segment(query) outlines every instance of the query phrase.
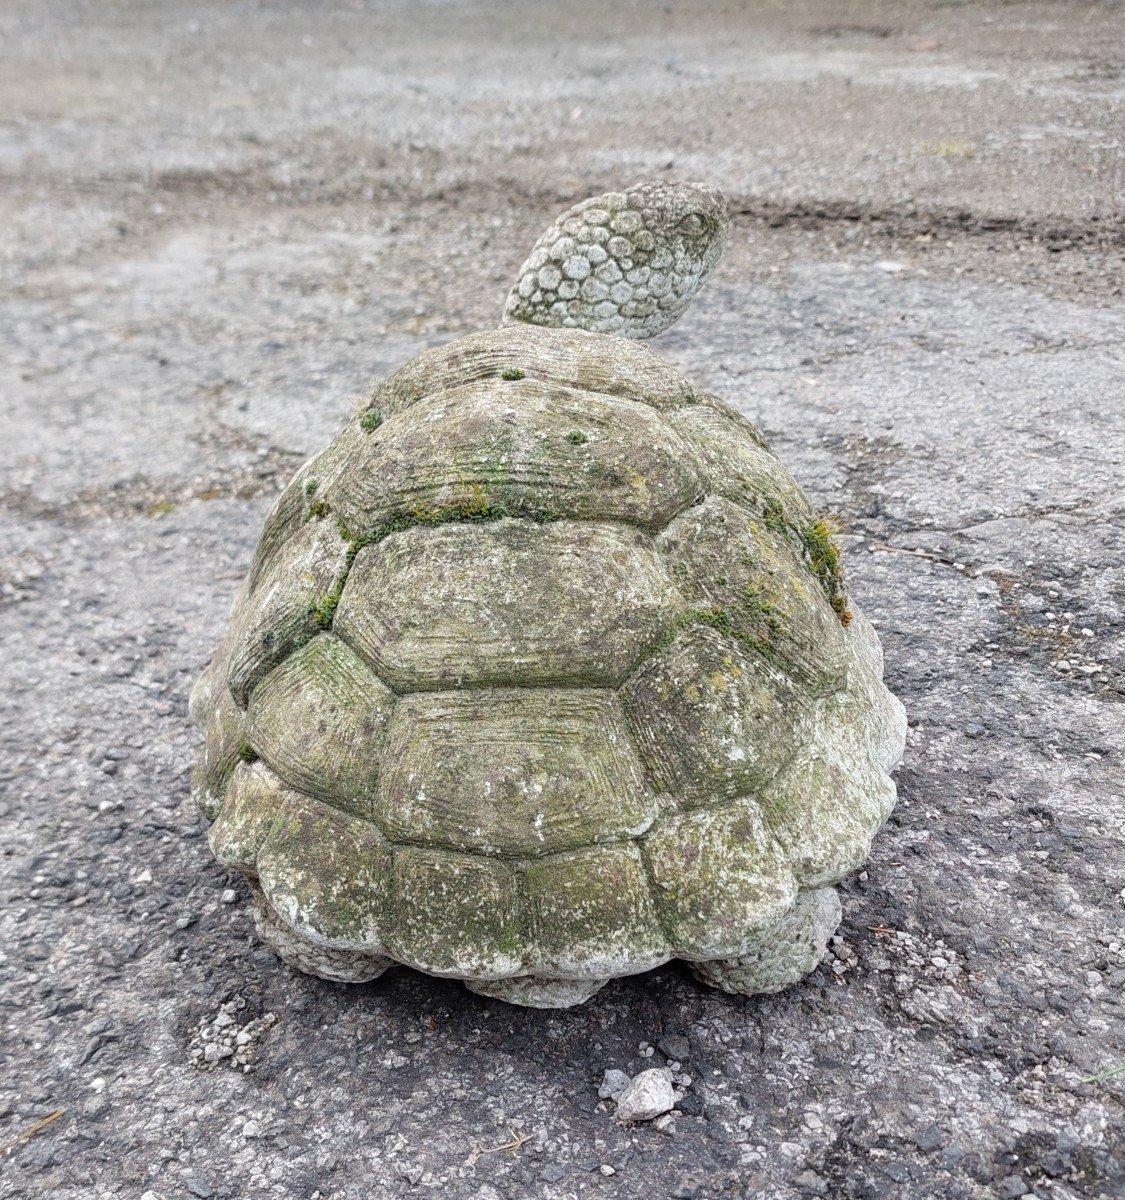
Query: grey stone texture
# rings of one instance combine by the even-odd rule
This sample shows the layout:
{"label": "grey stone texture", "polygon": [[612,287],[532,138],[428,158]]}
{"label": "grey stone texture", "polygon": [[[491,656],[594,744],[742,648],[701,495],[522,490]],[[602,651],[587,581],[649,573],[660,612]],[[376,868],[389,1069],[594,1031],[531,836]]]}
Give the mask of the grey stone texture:
{"label": "grey stone texture", "polygon": [[[572,1200],[576,1197],[991,1199],[1002,1185],[1050,1199],[1116,1197],[1122,1189],[1123,1041],[1122,532],[1121,68],[1125,47],[1120,5],[878,3],[757,5],[451,4],[100,4],[12,0],[0,7],[0,323],[0,828],[0,1146],[63,1111],[0,1160],[0,1197],[79,1200],[189,1197],[360,1200]],[[694,304],[651,348],[753,421],[814,504],[843,518],[848,590],[880,635],[889,683],[913,721],[893,812],[862,870],[841,884],[844,916],[825,963],[793,989],[748,999],[701,987],[679,963],[609,983],[579,1008],[518,1009],[394,965],[371,983],[343,987],[290,970],[257,940],[240,870],[217,863],[188,790],[200,743],[186,715],[187,694],[219,640],[268,512],[299,465],[332,439],[374,384],[425,350],[490,327],[529,245],[570,200],[656,175],[714,180],[732,202],[731,246]],[[618,1123],[597,1089],[608,1067],[634,1075],[673,1060],[692,1078],[670,1130]]]}
{"label": "grey stone texture", "polygon": [[275,503],[218,654],[202,675],[189,706],[206,739],[193,785],[217,857],[256,883],[258,934],[289,963],[334,980],[370,981],[393,959],[428,973],[473,981],[481,994],[538,1007],[578,1004],[613,978],[688,958],[702,981],[743,994],[778,991],[817,967],[841,914],[832,886],[859,867],[895,800],[889,772],[900,760],[906,731],[904,708],[882,685],[882,653],[872,628],[841,590],[837,550],[826,525],[750,423],[647,351],[606,334],[514,324],[447,344],[383,382],[331,445],[299,470]]}
{"label": "grey stone texture", "polygon": [[641,1072],[615,1097],[616,1105],[615,1114],[618,1120],[625,1123],[652,1120],[673,1109],[675,1101],[670,1070],[663,1068],[651,1068]]}

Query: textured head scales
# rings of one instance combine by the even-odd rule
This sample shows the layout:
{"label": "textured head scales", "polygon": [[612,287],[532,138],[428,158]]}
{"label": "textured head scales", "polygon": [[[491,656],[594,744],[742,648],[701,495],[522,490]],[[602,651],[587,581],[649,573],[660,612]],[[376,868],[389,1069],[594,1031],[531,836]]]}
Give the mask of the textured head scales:
{"label": "textured head scales", "polygon": [[721,256],[728,224],[723,194],[706,184],[654,181],[583,201],[564,212],[541,237],[524,264],[505,306],[504,323],[518,321],[541,326],[566,327],[639,339],[649,338],[664,331],[683,313]]}

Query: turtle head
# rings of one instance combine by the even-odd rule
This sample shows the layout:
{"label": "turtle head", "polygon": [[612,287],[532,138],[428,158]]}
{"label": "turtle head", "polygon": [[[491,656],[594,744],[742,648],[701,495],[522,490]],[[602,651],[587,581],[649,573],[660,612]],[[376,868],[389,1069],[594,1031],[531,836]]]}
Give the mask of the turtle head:
{"label": "turtle head", "polygon": [[653,337],[667,328],[682,315],[718,260],[725,244],[728,221],[722,193],[706,184],[652,181],[583,201],[564,212],[539,239],[521,269],[517,283],[508,296],[503,321],[574,328],[638,339]]}

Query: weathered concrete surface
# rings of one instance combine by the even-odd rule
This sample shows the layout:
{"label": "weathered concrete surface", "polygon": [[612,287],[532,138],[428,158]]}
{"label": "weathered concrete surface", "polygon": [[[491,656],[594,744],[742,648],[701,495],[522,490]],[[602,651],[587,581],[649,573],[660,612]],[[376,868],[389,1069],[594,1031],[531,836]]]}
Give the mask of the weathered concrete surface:
{"label": "weathered concrete surface", "polygon": [[[62,4],[12,0],[0,14],[3,473],[0,551],[3,1070],[0,1074],[0,1143],[64,1113],[0,1160],[0,1197],[394,1197],[414,1192],[487,1200],[579,1196],[1115,1196],[1123,1187],[1125,860],[1122,788],[1123,549],[1122,151],[1125,15],[1120,5],[855,4],[614,6],[559,4]],[[527,248],[565,202],[666,169],[715,181],[733,196],[735,245],[695,308],[655,347],[761,424],[805,487],[848,523],[851,586],[883,636],[889,679],[914,721],[897,810],[866,872],[844,889],[845,933],[832,961],[794,991],[747,1002],[705,990],[677,967],[609,986],[579,1010],[525,1013],[399,969],[351,989],[293,975],[255,944],[241,886],[210,860],[188,797],[188,689],[217,640],[271,498],[300,459],[326,442],[371,382],[419,350],[493,321]],[[596,1092],[606,1067],[635,1073],[674,1057],[694,1080],[671,1127],[622,1126]]]}
{"label": "weathered concrete surface", "polygon": [[[367,983],[393,960],[495,996],[566,1008],[614,977],[640,974],[679,957],[707,982],[742,995],[780,991],[819,966],[842,913],[832,886],[857,871],[896,801],[889,773],[905,751],[907,714],[883,683],[879,639],[842,590],[840,557],[829,530],[755,428],[643,346],[593,331],[514,323],[464,337],[410,361],[291,480],[269,515],[222,644],[189,697],[189,713],[205,741],[191,785],[217,859],[257,880],[263,896],[257,936],[291,965],[308,966],[328,947],[322,978]],[[382,396],[404,405],[383,417]],[[664,237],[649,241],[675,261]]]}

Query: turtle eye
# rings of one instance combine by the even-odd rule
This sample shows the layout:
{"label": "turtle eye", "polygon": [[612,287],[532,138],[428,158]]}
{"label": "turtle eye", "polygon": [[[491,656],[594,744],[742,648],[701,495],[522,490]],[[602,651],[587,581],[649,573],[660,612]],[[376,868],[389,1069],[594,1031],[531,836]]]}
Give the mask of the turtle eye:
{"label": "turtle eye", "polygon": [[691,213],[681,219],[678,225],[680,231],[690,236],[697,236],[703,232],[704,224],[700,215],[695,213]]}

